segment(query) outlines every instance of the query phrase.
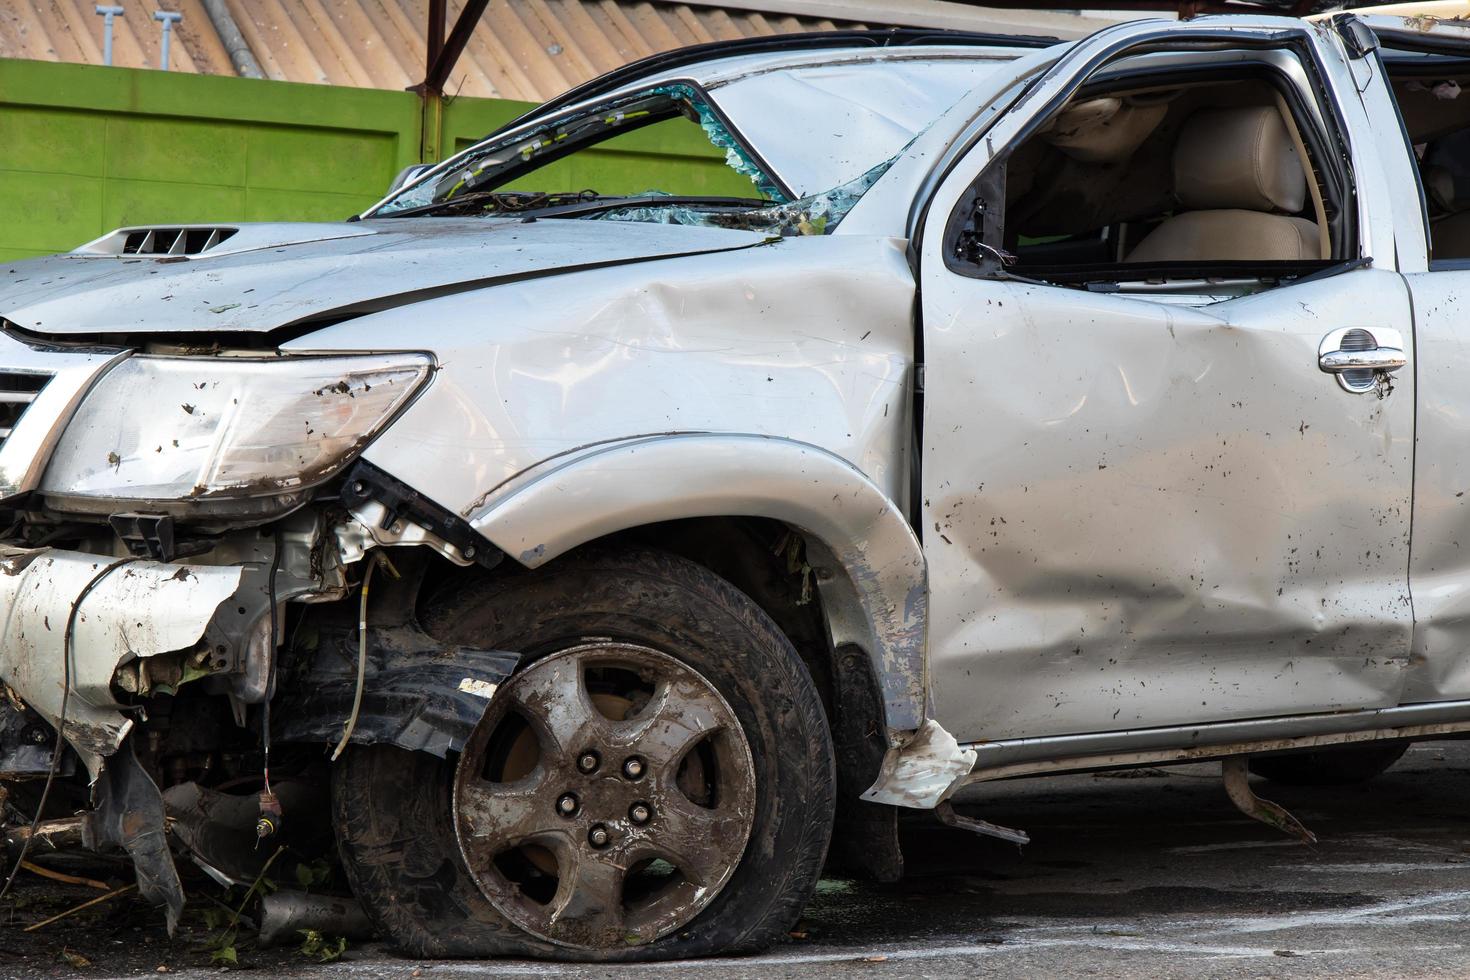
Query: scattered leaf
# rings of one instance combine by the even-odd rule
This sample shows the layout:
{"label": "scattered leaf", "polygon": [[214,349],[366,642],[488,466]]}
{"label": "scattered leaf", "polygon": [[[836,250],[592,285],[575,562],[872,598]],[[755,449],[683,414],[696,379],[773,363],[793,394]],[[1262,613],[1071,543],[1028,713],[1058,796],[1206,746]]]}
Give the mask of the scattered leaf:
{"label": "scattered leaf", "polygon": [[295,877],[298,885],[301,889],[309,892],[313,887],[325,884],[329,881],[332,871],[331,866],[325,858],[320,858],[308,864],[296,864],[295,869]]}
{"label": "scattered leaf", "polygon": [[299,930],[304,938],[299,950],[302,955],[321,963],[328,963],[338,961],[347,948],[347,941],[345,937],[330,938],[313,929]]}
{"label": "scattered leaf", "polygon": [[91,961],[79,954],[73,952],[66,948],[63,948],[58,955],[57,960],[77,969],[81,969],[89,967],[92,965]]}

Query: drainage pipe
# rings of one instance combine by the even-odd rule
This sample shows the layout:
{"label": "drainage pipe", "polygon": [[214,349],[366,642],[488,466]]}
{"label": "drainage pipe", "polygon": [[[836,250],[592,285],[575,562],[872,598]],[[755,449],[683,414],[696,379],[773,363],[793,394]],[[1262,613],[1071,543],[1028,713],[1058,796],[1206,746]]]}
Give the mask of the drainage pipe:
{"label": "drainage pipe", "polygon": [[216,32],[230,57],[238,76],[248,78],[262,79],[264,75],[247,41],[235,20],[225,0],[202,0],[202,4]]}

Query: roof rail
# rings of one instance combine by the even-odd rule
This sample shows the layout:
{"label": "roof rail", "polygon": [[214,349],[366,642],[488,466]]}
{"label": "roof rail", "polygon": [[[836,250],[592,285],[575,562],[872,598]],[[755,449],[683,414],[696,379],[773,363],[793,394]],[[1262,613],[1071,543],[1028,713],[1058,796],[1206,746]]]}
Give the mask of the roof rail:
{"label": "roof rail", "polygon": [[713,58],[762,53],[844,47],[891,47],[933,45],[961,45],[1045,48],[1061,42],[1057,37],[973,32],[926,28],[891,28],[796,33],[704,43],[655,54],[614,69],[573,88],[509,122],[485,137],[511,129],[536,114],[565,107],[614,89],[646,76]]}

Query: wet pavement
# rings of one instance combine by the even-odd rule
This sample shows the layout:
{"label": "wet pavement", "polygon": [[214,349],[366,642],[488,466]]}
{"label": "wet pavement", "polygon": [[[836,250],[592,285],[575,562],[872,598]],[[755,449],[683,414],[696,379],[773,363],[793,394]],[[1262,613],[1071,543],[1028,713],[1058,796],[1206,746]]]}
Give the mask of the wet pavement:
{"label": "wet pavement", "polygon": [[[826,880],[791,941],[760,957],[632,967],[568,966],[524,962],[430,963],[402,959],[375,945],[349,949],[343,962],[317,966],[293,954],[241,950],[241,965],[257,967],[257,975],[327,978],[526,976],[577,978],[653,978],[694,972],[706,978],[989,977],[1470,977],[1470,741],[1416,745],[1390,772],[1365,786],[1333,789],[1282,788],[1255,781],[1256,791],[1291,808],[1322,840],[1310,848],[1237,814],[1224,796],[1217,764],[992,784],[971,798],[970,813],[1030,832],[1034,842],[1023,850],[921,821],[904,829],[910,877],[896,887]],[[197,944],[163,942],[146,909],[119,909],[95,923],[82,921],[52,938],[54,948],[14,947],[11,930],[40,914],[22,909],[0,922],[0,976],[118,976],[154,972],[159,965],[191,978],[220,974]],[[92,965],[77,969],[55,960],[63,942]]]}

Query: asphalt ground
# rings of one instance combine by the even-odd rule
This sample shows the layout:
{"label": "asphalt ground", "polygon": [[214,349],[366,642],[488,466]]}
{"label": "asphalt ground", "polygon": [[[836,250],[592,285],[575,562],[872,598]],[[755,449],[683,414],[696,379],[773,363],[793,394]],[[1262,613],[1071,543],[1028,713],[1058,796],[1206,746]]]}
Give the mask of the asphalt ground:
{"label": "asphalt ground", "polygon": [[[567,966],[519,961],[429,962],[401,959],[379,944],[352,946],[339,963],[314,964],[294,950],[267,951],[239,942],[239,967],[260,976],[331,978],[441,978],[519,976],[570,978],[660,978],[694,973],[706,978],[1117,977],[1470,977],[1470,741],[1417,744],[1389,773],[1364,786],[1336,789],[1280,788],[1256,781],[1256,791],[1289,807],[1322,839],[1310,848],[1240,815],[1228,803],[1219,780],[1219,764],[1006,782],[985,786],[961,809],[1033,835],[1025,849],[944,828],[924,818],[904,828],[910,875],[899,885],[883,886],[834,879],[825,881],[790,941],[762,956],[637,966]],[[168,972],[190,977],[217,976],[201,911],[190,914],[178,939],[167,940],[157,914],[124,896],[30,934],[21,927],[99,893],[82,887],[59,886],[25,875],[16,894],[0,905],[0,977],[117,977]],[[124,883],[127,869],[117,866],[111,876]]]}

